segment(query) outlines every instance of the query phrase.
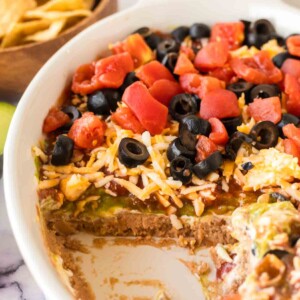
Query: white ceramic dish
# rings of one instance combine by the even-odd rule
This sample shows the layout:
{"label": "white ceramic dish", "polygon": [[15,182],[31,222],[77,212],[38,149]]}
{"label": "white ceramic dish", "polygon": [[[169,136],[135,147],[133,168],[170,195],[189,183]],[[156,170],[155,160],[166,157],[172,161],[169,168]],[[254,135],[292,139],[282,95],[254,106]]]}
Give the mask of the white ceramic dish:
{"label": "white ceramic dish", "polygon": [[[98,53],[107,48],[108,43],[122,39],[129,33],[141,26],[147,26],[167,31],[174,26],[183,24],[188,25],[194,22],[199,21],[211,24],[218,21],[228,21],[242,19],[268,18],[274,23],[279,33],[284,34],[300,31],[299,21],[299,10],[279,0],[228,0],[224,1],[218,0],[184,0],[141,0],[135,7],[109,17],[95,24],[77,36],[57,52],[38,73],[24,94],[17,109],[10,128],[4,154],[4,176],[5,194],[8,212],[13,231],[22,254],[35,279],[48,299],[61,300],[74,298],[59,278],[47,255],[37,221],[35,204],[37,200],[33,160],[31,154],[31,146],[36,144],[41,135],[42,122],[49,109],[55,102],[70,79],[72,74],[77,66],[90,61],[96,57]],[[174,288],[185,290],[186,286],[180,285],[180,278],[174,278],[173,284]],[[168,265],[167,275],[176,273],[176,266]],[[181,299],[192,299],[181,294],[174,298]],[[162,258],[161,263],[165,263]]]}

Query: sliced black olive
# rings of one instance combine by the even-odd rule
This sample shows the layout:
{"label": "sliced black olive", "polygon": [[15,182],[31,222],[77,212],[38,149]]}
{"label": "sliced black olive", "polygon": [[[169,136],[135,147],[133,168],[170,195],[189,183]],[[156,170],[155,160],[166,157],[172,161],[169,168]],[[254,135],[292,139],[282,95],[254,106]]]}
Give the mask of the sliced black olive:
{"label": "sliced black olive", "polygon": [[138,141],[138,140],[131,138],[123,138],[120,143],[119,145],[118,152],[118,157],[121,163],[125,165],[126,167],[131,168],[144,163],[149,157],[149,153],[145,145]]}
{"label": "sliced black olive", "polygon": [[209,156],[205,159],[193,166],[193,171],[196,176],[201,179],[205,178],[207,175],[216,170],[222,165],[222,156],[220,152],[219,151],[215,151]]}
{"label": "sliced black olive", "polygon": [[200,51],[198,50],[201,50],[203,46],[202,43],[202,39],[194,39],[192,42],[192,47],[191,47],[195,55],[196,54]]}
{"label": "sliced black olive", "polygon": [[226,145],[225,148],[226,157],[229,159],[234,161],[236,159],[237,153],[244,142],[245,143],[250,143],[252,142],[252,138],[245,134],[237,131],[231,137],[229,141]]}
{"label": "sliced black olive", "polygon": [[270,35],[259,34],[255,32],[249,32],[246,38],[246,45],[251,46],[255,46],[256,48],[260,48],[263,44],[267,43],[270,39]]}
{"label": "sliced black olive", "polygon": [[200,109],[201,104],[201,100],[198,95],[194,94],[192,94],[192,96],[196,102],[197,104],[197,111],[201,110]]}
{"label": "sliced black olive", "polygon": [[183,118],[187,116],[192,114],[196,114],[197,110],[197,103],[194,97],[190,94],[188,94],[183,93],[175,96],[171,99],[169,106],[169,112],[172,117],[176,120],[179,121]]}
{"label": "sliced black olive", "polygon": [[278,86],[277,85],[269,84],[262,84],[254,87],[251,91],[251,98],[252,100],[256,98],[267,98],[277,96],[281,95],[280,94],[280,90]]}
{"label": "sliced black olive", "polygon": [[159,44],[163,40],[161,36],[156,33],[151,33],[149,36],[145,37],[145,40],[148,45],[152,50],[156,49]]}
{"label": "sliced black olive", "polygon": [[144,38],[149,36],[152,32],[149,27],[140,27],[142,28],[138,28],[135,32],[134,30],[133,34],[137,33],[141,35],[143,38],[144,36]]}
{"label": "sliced black olive", "polygon": [[209,122],[208,121],[198,117],[199,116],[194,115],[190,115],[185,117],[181,120],[179,131],[180,132],[182,127],[184,126],[188,127],[187,128],[192,134],[197,135],[203,135],[207,136],[210,134],[211,130],[211,126]]}
{"label": "sliced black olive", "polygon": [[277,258],[281,259],[285,256],[289,254],[290,254],[290,253],[284,250],[278,249],[275,249],[267,251],[264,255],[265,256],[269,254],[275,255]]}
{"label": "sliced black olive", "polygon": [[279,46],[284,46],[285,42],[285,39],[283,37],[276,33],[271,33],[270,35],[270,39],[275,39],[277,42]]}
{"label": "sliced black olive", "polygon": [[81,116],[81,112],[74,106],[66,106],[62,108],[62,111],[67,114],[70,118],[70,122],[66,124],[62,127],[60,128],[63,130],[69,130],[73,124],[75,120],[79,119]]}
{"label": "sliced black olive", "polygon": [[285,60],[292,57],[288,52],[282,52],[278,54],[272,58],[272,60],[275,66],[279,68],[281,68],[283,63],[284,63]]}
{"label": "sliced black olive", "polygon": [[122,94],[125,90],[125,89],[133,83],[139,80],[139,78],[137,78],[135,72],[128,72],[126,76],[123,83],[119,89],[121,92]]}
{"label": "sliced black olive", "polygon": [[226,89],[231,91],[235,93],[239,99],[243,92],[245,96],[246,103],[249,103],[251,100],[250,95],[251,89],[255,86],[252,83],[244,81],[239,81],[235,83],[233,83],[228,85]]}
{"label": "sliced black olive", "polygon": [[292,234],[289,239],[291,247],[295,247],[297,243],[300,238],[300,234]]}
{"label": "sliced black olive", "polygon": [[188,130],[188,128],[185,124],[180,126],[179,134],[179,138],[181,142],[181,144],[187,148],[189,150],[195,150],[197,142],[197,138],[195,134]]}
{"label": "sliced black olive", "polygon": [[169,146],[167,150],[167,157],[169,161],[171,161],[177,157],[179,156],[183,156],[188,158],[193,161],[196,154],[196,150],[190,150],[183,146],[179,138],[176,138]]}
{"label": "sliced black olive", "polygon": [[167,54],[166,54],[162,60],[161,63],[165,66],[173,73],[175,67],[177,62],[178,57],[178,53],[172,52]]}
{"label": "sliced black olive", "polygon": [[281,202],[285,201],[289,201],[288,200],[285,196],[280,193],[276,192],[271,192],[273,193],[270,193],[269,197],[273,200]]}
{"label": "sliced black olive", "polygon": [[299,125],[300,121],[300,119],[297,117],[293,115],[288,113],[284,113],[283,115],[282,113],[282,118],[280,122],[277,125],[279,132],[280,136],[283,137],[284,137],[284,135],[282,129],[285,125],[289,124],[293,124],[297,127]]}
{"label": "sliced black olive", "polygon": [[121,99],[121,95],[119,91],[118,90],[110,89],[104,89],[100,91],[98,91],[88,96],[88,98],[87,107],[89,111],[93,112],[98,115],[109,115],[111,111],[115,111],[117,107],[117,101],[118,103]]}
{"label": "sliced black olive", "polygon": [[244,35],[245,37],[243,43],[244,44],[246,43],[248,34],[249,34],[251,25],[251,21],[245,20],[240,20],[244,25]]}
{"label": "sliced black olive", "polygon": [[241,165],[241,166],[244,171],[248,171],[252,169],[254,166],[252,163],[253,162],[246,162]]}
{"label": "sliced black olive", "polygon": [[56,141],[53,151],[51,159],[51,164],[57,166],[70,164],[72,156],[73,155],[74,143],[72,139],[65,135],[59,135]]}
{"label": "sliced black olive", "polygon": [[240,116],[237,117],[221,119],[221,121],[224,125],[230,137],[234,132],[238,131],[237,130],[237,126],[241,125],[242,123],[242,117]]}
{"label": "sliced black olive", "polygon": [[165,39],[157,45],[157,57],[160,62],[163,58],[164,58],[166,54],[173,52],[178,53],[180,46],[180,44],[173,39],[171,38],[169,38]]}
{"label": "sliced black olive", "polygon": [[269,20],[265,19],[260,19],[256,21],[255,21],[253,25],[253,31],[257,33],[257,34],[268,35],[276,32],[274,27],[272,23]]}
{"label": "sliced black olive", "polygon": [[250,137],[253,139],[254,143],[254,147],[258,149],[268,149],[268,148],[276,146],[276,145],[278,141],[279,133],[278,129],[274,123],[269,121],[262,121],[253,126],[250,133]]}
{"label": "sliced black olive", "polygon": [[185,26],[180,26],[178,27],[171,32],[172,37],[178,42],[181,43],[185,38],[185,37],[189,35],[189,27]]}
{"label": "sliced black olive", "polygon": [[187,158],[182,156],[179,156],[172,160],[170,167],[170,171],[171,175],[175,180],[179,180],[184,184],[186,184],[190,182],[192,178],[192,165],[191,161]]}
{"label": "sliced black olive", "polygon": [[189,34],[193,40],[196,39],[206,38],[210,37],[210,29],[206,24],[200,23],[194,23],[190,28],[189,30]]}

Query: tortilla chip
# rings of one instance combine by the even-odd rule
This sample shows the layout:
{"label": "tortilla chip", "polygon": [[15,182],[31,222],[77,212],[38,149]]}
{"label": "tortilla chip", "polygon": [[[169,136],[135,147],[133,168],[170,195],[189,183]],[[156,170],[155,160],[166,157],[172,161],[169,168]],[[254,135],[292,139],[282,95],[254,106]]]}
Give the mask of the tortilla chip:
{"label": "tortilla chip", "polygon": [[4,36],[3,40],[2,41],[1,47],[5,48],[18,45],[23,43],[25,37],[29,35],[31,35],[39,31],[47,29],[51,25],[51,21],[47,20],[36,20],[38,21],[33,21],[15,24],[14,26],[8,34]]}
{"label": "tortilla chip", "polygon": [[90,10],[82,9],[77,9],[79,10],[69,11],[45,11],[35,10],[27,11],[25,15],[23,16],[29,19],[39,19],[50,20],[65,19],[73,17],[87,17],[91,15],[91,11]]}
{"label": "tortilla chip", "polygon": [[47,2],[43,5],[36,8],[36,10],[43,11],[69,11],[81,9],[86,9],[86,4],[85,0],[53,0],[48,2]]}
{"label": "tortilla chip", "polygon": [[49,28],[41,31],[39,31],[31,35],[26,36],[24,40],[30,42],[36,42],[47,41],[56,37],[57,37],[64,27],[66,23],[66,20],[62,19],[62,20],[53,21]]}
{"label": "tortilla chip", "polygon": [[14,27],[14,26],[22,17],[24,13],[28,10],[30,10],[36,7],[37,5],[35,0],[1,0],[0,3],[0,38],[1,38]]}

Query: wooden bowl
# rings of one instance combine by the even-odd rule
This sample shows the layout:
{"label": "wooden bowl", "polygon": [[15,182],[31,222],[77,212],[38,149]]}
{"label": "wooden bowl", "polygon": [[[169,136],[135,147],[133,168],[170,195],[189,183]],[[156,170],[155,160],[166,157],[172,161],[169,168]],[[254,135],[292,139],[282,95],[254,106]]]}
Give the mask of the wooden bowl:
{"label": "wooden bowl", "polygon": [[0,50],[0,101],[15,101],[19,100],[22,94],[36,73],[47,60],[64,44],[78,33],[98,20],[116,12],[117,8],[117,0],[101,0],[93,11],[92,15],[84,19],[55,38],[44,42],[39,42],[21,46],[18,46]]}

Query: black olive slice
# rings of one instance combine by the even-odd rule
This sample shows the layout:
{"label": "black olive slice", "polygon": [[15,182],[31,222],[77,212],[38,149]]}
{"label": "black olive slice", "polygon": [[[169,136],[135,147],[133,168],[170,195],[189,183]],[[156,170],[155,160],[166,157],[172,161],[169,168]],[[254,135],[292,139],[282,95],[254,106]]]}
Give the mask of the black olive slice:
{"label": "black olive slice", "polygon": [[70,122],[61,127],[62,130],[69,130],[73,124],[75,120],[79,119],[81,116],[81,112],[74,106],[69,105],[71,106],[66,106],[62,108],[62,111],[67,114],[70,118]]}
{"label": "black olive slice", "polygon": [[149,153],[145,145],[138,141],[138,140],[131,138],[123,138],[120,143],[119,145],[118,152],[118,157],[121,163],[125,165],[126,167],[131,168],[144,163],[149,157]]}
{"label": "black olive slice", "polygon": [[244,81],[239,81],[235,83],[233,83],[228,85],[226,89],[231,91],[235,93],[238,99],[244,92],[246,103],[249,103],[251,98],[250,99],[250,95],[251,89],[255,86],[252,83]]}
{"label": "black olive slice", "polygon": [[244,171],[248,171],[252,169],[254,166],[252,163],[253,162],[246,162],[241,165],[241,166]]}
{"label": "black olive slice", "polygon": [[139,78],[137,78],[135,72],[128,72],[124,80],[122,85],[121,85],[119,89],[122,92],[120,93],[124,93],[125,89],[129,86],[135,82],[139,80]]}
{"label": "black olive slice", "polygon": [[293,124],[297,127],[299,125],[300,121],[300,119],[297,117],[293,115],[288,113],[284,113],[283,115],[282,113],[282,118],[280,122],[277,125],[279,132],[281,137],[285,137],[284,136],[282,129],[285,125],[292,124]]}
{"label": "black olive slice", "polygon": [[149,27],[143,27],[139,28],[133,32],[133,34],[137,33],[141,35],[141,36],[145,38],[145,37],[149,36],[152,32]]}
{"label": "black olive slice", "polygon": [[196,135],[189,131],[187,126],[185,125],[184,125],[180,127],[179,133],[179,137],[181,144],[187,148],[189,150],[194,150],[196,149],[197,139]]}
{"label": "black olive slice", "polygon": [[167,54],[166,54],[162,60],[161,63],[165,66],[173,73],[175,67],[177,62],[178,57],[178,53],[172,52]]}
{"label": "black olive slice", "polygon": [[187,158],[182,156],[179,156],[172,160],[170,167],[170,171],[171,175],[175,180],[179,180],[184,184],[186,184],[190,182],[192,178],[192,165],[191,161]]}
{"label": "black olive slice", "polygon": [[63,135],[59,135],[56,141],[52,154],[51,160],[51,164],[57,166],[66,165],[70,163],[73,154],[74,144],[73,140],[68,137],[69,136]]}
{"label": "black olive slice", "polygon": [[157,57],[160,62],[164,57],[167,54],[173,52],[178,53],[180,46],[180,44],[173,39],[171,38],[167,38],[160,42],[157,47]]}
{"label": "black olive slice", "polygon": [[251,91],[251,94],[250,94],[252,102],[254,98],[267,98],[277,96],[281,95],[280,94],[280,90],[277,85],[269,84],[263,84],[255,86]]}
{"label": "black olive slice", "polygon": [[182,93],[184,94],[179,94],[173,97],[170,102],[169,107],[169,112],[173,119],[179,121],[183,118],[189,115],[198,113],[197,112],[197,103],[195,99],[192,95]]}
{"label": "black olive slice", "polygon": [[289,201],[288,200],[283,194],[277,192],[273,192],[271,193],[270,193],[269,197],[274,200],[277,201],[281,202],[285,201]]}
{"label": "black olive slice", "polygon": [[252,143],[252,138],[249,136],[243,133],[236,131],[231,137],[228,143],[226,144],[225,149],[225,156],[229,159],[234,161],[236,159],[237,153],[244,142],[245,143]]}
{"label": "black olive slice", "polygon": [[293,58],[294,57],[287,52],[282,52],[278,54],[272,58],[272,60],[275,66],[279,68],[281,68],[285,60],[289,58]]}
{"label": "black olive slice", "polygon": [[237,116],[239,117],[227,118],[221,119],[221,121],[224,125],[229,135],[230,136],[237,131],[237,126],[241,125],[242,123],[242,118],[241,116]]}
{"label": "black olive slice", "polygon": [[145,37],[145,40],[147,44],[152,50],[156,49],[159,44],[163,40],[161,36],[156,33],[151,33],[151,34]]}
{"label": "black olive slice", "polygon": [[206,38],[210,37],[210,29],[206,24],[200,23],[195,23],[190,27],[189,31],[189,34],[193,40],[198,39]]}
{"label": "black olive slice", "polygon": [[190,160],[194,160],[196,154],[196,150],[190,150],[183,145],[182,144],[180,140],[180,138],[176,138],[169,146],[167,150],[167,157],[169,161],[171,161],[177,157],[179,156],[183,156],[189,158]]}
{"label": "black olive slice", "polygon": [[211,131],[211,127],[210,123],[206,120],[198,117],[199,116],[193,115],[189,115],[181,119],[179,130],[179,132],[181,131],[181,127],[186,126],[187,128],[192,134],[197,135],[202,135],[209,136],[209,135]]}
{"label": "black olive slice", "polygon": [[258,149],[267,149],[276,146],[276,145],[278,141],[279,133],[278,129],[274,123],[269,121],[262,121],[253,126],[250,133],[250,137],[253,139],[254,143],[254,147]]}
{"label": "black olive slice", "polygon": [[218,169],[222,164],[222,162],[223,162],[221,153],[218,151],[214,151],[210,156],[203,160],[193,166],[193,171],[196,176],[201,179],[205,178],[208,175],[212,172]]}
{"label": "black olive slice", "polygon": [[171,32],[172,37],[178,42],[181,43],[185,38],[185,37],[189,35],[189,27],[185,26],[180,26],[178,27]]}
{"label": "black olive slice", "polygon": [[256,20],[253,25],[253,31],[257,33],[257,34],[268,35],[273,34],[271,33],[276,33],[275,29],[273,25],[269,20],[265,19],[258,19],[260,20]]}
{"label": "black olive slice", "polygon": [[263,44],[267,43],[270,39],[270,35],[261,34],[254,32],[249,32],[246,38],[246,45],[250,47],[251,46],[255,46],[256,48],[260,48]]}
{"label": "black olive slice", "polygon": [[289,251],[278,249],[275,249],[267,251],[264,255],[264,257],[269,254],[275,255],[277,258],[281,259],[285,256],[291,253],[287,252]]}

